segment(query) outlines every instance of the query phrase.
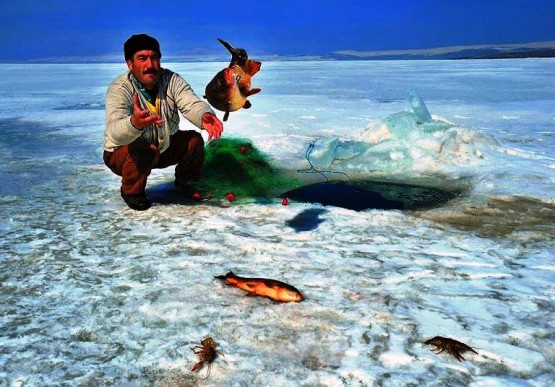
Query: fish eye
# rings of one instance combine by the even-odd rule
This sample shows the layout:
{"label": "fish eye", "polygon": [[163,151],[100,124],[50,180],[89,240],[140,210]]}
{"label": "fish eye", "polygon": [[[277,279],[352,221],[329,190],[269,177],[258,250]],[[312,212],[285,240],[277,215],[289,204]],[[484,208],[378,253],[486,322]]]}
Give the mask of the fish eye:
{"label": "fish eye", "polygon": [[239,59],[244,60],[248,59],[248,57],[247,52],[243,49],[237,49],[236,52]]}

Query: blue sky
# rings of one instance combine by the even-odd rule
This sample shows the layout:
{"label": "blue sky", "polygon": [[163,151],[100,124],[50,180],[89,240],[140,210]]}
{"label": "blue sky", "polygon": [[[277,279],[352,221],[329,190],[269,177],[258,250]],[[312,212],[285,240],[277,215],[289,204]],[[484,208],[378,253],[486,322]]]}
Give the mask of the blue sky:
{"label": "blue sky", "polygon": [[78,56],[121,54],[123,42],[132,34],[145,32],[160,39],[163,55],[181,55],[191,53],[221,53],[222,48],[216,40],[219,36],[237,46],[246,48],[251,53],[293,55],[320,54],[343,50],[371,51],[417,49],[464,45],[525,43],[539,41],[555,40],[555,0],[549,0],[358,0],[290,0],[268,1],[239,0],[233,1],[196,0],[130,1],[27,0],[3,1],[0,17],[0,60],[23,60]]}

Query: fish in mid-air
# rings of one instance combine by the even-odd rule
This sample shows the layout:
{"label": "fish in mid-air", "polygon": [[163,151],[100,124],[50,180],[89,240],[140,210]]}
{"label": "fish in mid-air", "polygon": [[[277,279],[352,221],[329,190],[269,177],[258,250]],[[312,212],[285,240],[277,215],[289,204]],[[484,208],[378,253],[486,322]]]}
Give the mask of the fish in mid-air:
{"label": "fish in mid-air", "polygon": [[271,279],[261,278],[250,278],[237,276],[231,271],[225,275],[215,276],[215,278],[225,281],[228,284],[239,288],[248,292],[247,296],[258,296],[268,298],[278,302],[300,302],[304,300],[304,297],[299,290],[292,286],[283,282]]}
{"label": "fish in mid-air", "polygon": [[228,121],[229,113],[243,108],[247,109],[252,106],[248,97],[261,91],[261,88],[251,88],[251,78],[261,69],[261,62],[256,61],[249,59],[246,50],[239,48],[234,48],[227,42],[221,39],[217,39],[228,49],[232,56],[229,66],[217,73],[215,77],[210,81],[206,87],[204,96],[213,107],[217,109],[225,112],[223,120]]}

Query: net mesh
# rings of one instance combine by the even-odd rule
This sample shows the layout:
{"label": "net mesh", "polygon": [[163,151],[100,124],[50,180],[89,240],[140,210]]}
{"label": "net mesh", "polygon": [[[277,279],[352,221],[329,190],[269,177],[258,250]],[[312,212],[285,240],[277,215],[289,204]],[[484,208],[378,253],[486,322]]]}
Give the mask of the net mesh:
{"label": "net mesh", "polygon": [[211,196],[215,198],[225,197],[229,193],[233,193],[238,199],[246,197],[258,197],[273,198],[279,193],[300,187],[300,181],[298,180],[284,177],[278,170],[272,167],[269,156],[258,150],[250,140],[242,138],[221,138],[206,145],[205,152],[205,162],[201,179],[195,186],[203,196]]}

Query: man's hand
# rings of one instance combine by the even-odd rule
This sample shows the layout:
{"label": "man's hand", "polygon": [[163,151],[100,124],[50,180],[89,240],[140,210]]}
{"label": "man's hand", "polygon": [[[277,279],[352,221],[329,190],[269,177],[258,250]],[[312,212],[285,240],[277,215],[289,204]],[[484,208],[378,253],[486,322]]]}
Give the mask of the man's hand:
{"label": "man's hand", "polygon": [[143,109],[140,107],[138,94],[134,93],[133,98],[134,102],[133,107],[133,114],[131,117],[131,123],[136,129],[141,130],[148,126],[152,124],[159,126],[163,124],[164,120],[160,116],[152,114],[148,109]]}
{"label": "man's hand", "polygon": [[221,121],[213,114],[209,113],[204,113],[202,117],[202,124],[203,128],[209,133],[208,141],[211,141],[213,139],[219,139],[223,130],[223,125]]}

